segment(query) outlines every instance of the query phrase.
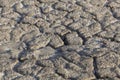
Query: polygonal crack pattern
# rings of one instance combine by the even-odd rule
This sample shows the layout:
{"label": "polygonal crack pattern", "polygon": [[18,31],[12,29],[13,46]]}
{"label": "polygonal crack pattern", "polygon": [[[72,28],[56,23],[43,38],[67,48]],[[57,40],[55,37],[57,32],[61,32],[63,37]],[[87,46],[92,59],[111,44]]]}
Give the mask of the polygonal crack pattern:
{"label": "polygonal crack pattern", "polygon": [[120,80],[120,0],[0,0],[0,80]]}

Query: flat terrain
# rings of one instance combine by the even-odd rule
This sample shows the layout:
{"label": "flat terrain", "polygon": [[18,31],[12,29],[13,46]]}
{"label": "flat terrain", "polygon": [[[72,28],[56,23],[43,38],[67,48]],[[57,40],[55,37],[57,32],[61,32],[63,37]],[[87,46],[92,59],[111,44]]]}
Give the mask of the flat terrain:
{"label": "flat terrain", "polygon": [[120,0],[0,0],[0,80],[120,80]]}

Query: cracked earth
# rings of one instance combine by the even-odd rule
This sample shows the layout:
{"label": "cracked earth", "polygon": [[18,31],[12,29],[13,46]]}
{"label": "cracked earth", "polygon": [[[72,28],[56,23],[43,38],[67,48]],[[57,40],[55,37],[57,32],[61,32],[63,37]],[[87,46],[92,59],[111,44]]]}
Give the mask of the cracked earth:
{"label": "cracked earth", "polygon": [[120,80],[120,0],[0,0],[0,80]]}

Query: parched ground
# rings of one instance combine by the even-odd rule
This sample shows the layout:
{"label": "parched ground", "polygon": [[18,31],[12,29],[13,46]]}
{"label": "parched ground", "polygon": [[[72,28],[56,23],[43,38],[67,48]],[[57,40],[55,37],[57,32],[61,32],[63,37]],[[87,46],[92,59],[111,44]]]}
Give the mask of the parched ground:
{"label": "parched ground", "polygon": [[120,80],[120,0],[0,0],[0,80]]}

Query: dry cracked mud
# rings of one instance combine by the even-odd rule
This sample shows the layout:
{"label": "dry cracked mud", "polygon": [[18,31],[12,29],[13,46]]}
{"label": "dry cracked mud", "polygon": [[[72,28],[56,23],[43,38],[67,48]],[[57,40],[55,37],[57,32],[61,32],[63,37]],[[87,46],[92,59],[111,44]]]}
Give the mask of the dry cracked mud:
{"label": "dry cracked mud", "polygon": [[120,0],[0,0],[0,80],[120,80]]}

